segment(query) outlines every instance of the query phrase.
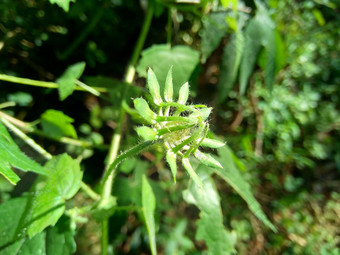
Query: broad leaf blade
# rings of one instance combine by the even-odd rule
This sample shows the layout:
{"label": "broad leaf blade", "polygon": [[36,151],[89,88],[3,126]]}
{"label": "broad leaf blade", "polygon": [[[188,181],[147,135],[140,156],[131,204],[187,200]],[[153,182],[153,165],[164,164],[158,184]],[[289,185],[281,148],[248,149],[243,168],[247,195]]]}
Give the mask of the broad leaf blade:
{"label": "broad leaf blade", "polygon": [[85,62],[79,62],[68,67],[61,77],[57,79],[59,94],[61,102],[62,101],[67,98],[67,97],[73,93],[75,86],[75,80],[79,79],[81,76],[85,68]]}
{"label": "broad leaf blade", "polygon": [[234,189],[245,201],[248,205],[249,209],[267,226],[275,232],[276,232],[276,228],[269,220],[262,210],[259,203],[256,200],[251,191],[249,184],[245,181],[234,163],[233,156],[231,150],[226,146],[218,149],[219,159],[224,168],[213,168],[214,172],[217,174],[234,188]]}
{"label": "broad leaf blade", "polygon": [[68,12],[69,10],[69,8],[70,2],[74,2],[77,0],[50,0],[48,1],[52,4],[56,3],[57,5],[63,9],[64,9],[65,12]]}
{"label": "broad leaf blade", "polygon": [[74,121],[73,119],[63,113],[63,112],[51,109],[50,110],[46,110],[41,116],[41,123],[43,131],[47,134],[54,137],[61,137],[66,136],[74,138],[77,138],[77,134],[75,129],[71,123],[75,122]]}
{"label": "broad leaf blade", "polygon": [[198,227],[196,235],[196,240],[205,240],[208,247],[208,254],[215,255],[220,255],[235,254],[234,246],[236,237],[227,231],[223,223],[223,216],[220,205],[220,199],[213,181],[208,175],[203,166],[197,168],[197,170],[202,178],[204,185],[204,190],[200,189],[198,186],[191,183],[188,189],[184,191],[183,196],[186,201],[195,205],[200,209],[200,219],[197,223]]}
{"label": "broad leaf blade", "polygon": [[158,80],[161,87],[161,91],[163,91],[166,78],[170,67],[173,66],[173,76],[174,96],[177,97],[180,86],[189,80],[194,70],[199,63],[199,52],[194,50],[187,46],[176,46],[171,48],[169,45],[162,44],[160,45],[155,45],[147,49],[142,52],[142,57],[136,69],[139,75],[145,77],[147,76],[146,70],[150,66],[156,75]]}
{"label": "broad leaf blade", "polygon": [[23,153],[12,139],[4,125],[0,121],[0,173],[9,181],[13,184],[15,184],[21,179],[13,172],[12,167],[14,167],[26,172],[27,171],[31,171],[40,174],[46,174],[44,168],[34,161],[29,158]]}
{"label": "broad leaf blade", "polygon": [[28,231],[29,236],[32,237],[43,230],[48,226],[55,225],[58,220],[62,215],[65,209],[65,201],[73,197],[80,187],[82,176],[78,160],[73,160],[67,153],[53,158],[46,164],[45,168],[49,171],[49,175],[44,187],[37,191],[32,203],[32,219],[33,223],[29,226]]}
{"label": "broad leaf blade", "polygon": [[149,236],[150,246],[152,255],[156,255],[157,254],[156,245],[155,232],[156,234],[154,215],[156,203],[155,197],[152,189],[145,175],[143,175],[142,184],[142,199],[143,213]]}

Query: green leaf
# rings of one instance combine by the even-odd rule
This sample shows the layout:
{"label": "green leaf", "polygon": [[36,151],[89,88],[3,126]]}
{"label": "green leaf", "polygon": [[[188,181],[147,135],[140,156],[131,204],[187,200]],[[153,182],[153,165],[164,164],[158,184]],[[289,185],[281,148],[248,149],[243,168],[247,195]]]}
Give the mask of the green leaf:
{"label": "green leaf", "polygon": [[141,127],[137,127],[136,130],[139,136],[140,136],[146,141],[152,140],[156,140],[158,138],[157,131],[149,127],[143,126]]}
{"label": "green leaf", "polygon": [[202,40],[201,44],[202,62],[205,63],[207,59],[211,54],[220,44],[223,37],[227,35],[228,29],[228,25],[226,21],[227,12],[211,12],[207,17],[205,14],[202,18],[203,28],[201,31],[201,36]]}
{"label": "green leaf", "polygon": [[210,114],[212,110],[211,106],[206,108],[202,108],[198,109],[189,116],[192,118],[202,118],[203,121],[207,120],[210,115]]}
{"label": "green leaf", "polygon": [[156,116],[156,115],[150,108],[147,102],[142,98],[138,98],[133,100],[135,108],[137,111],[141,116],[141,117],[149,123],[152,124],[154,124]]}
{"label": "green leaf", "polygon": [[69,9],[70,2],[74,2],[77,0],[50,0],[48,1],[52,4],[56,3],[59,7],[63,8],[66,13],[67,11],[68,13]]}
{"label": "green leaf", "polygon": [[225,143],[222,142],[218,140],[206,138],[204,138],[203,143],[202,141],[201,146],[211,148],[219,148],[225,146]]}
{"label": "green leaf", "polygon": [[155,74],[150,67],[148,70],[147,79],[147,83],[148,89],[152,97],[155,104],[158,105],[163,102],[160,94],[160,87],[157,79]]}
{"label": "green leaf", "polygon": [[0,122],[0,172],[7,180],[13,184],[16,184],[20,179],[14,172],[11,167],[14,167],[26,172],[27,171],[34,172],[40,174],[46,174],[44,168],[34,161],[29,158],[23,153],[12,139],[4,125]]}
{"label": "green leaf", "polygon": [[185,105],[188,99],[189,95],[189,85],[187,81],[186,83],[184,83],[181,87],[179,91],[179,94],[178,103],[181,104]]}
{"label": "green leaf", "polygon": [[232,186],[237,193],[245,200],[249,208],[255,215],[258,218],[267,226],[275,232],[276,232],[276,228],[269,220],[262,210],[259,204],[254,197],[251,191],[250,185],[245,181],[236,166],[233,159],[233,155],[231,151],[228,146],[226,146],[219,149],[218,148],[219,160],[224,168],[214,168],[213,170],[223,179]]}
{"label": "green leaf", "polygon": [[18,198],[12,199],[0,205],[0,254],[5,255],[23,254],[24,255],[38,254],[49,255],[66,255],[73,254],[76,248],[75,243],[73,238],[74,232],[70,230],[70,221],[61,219],[56,226],[38,234],[31,239],[26,236],[26,231],[28,210],[30,201],[28,197],[22,197]]}
{"label": "green leaf", "polygon": [[50,110],[46,110],[41,116],[41,123],[43,132],[44,132],[50,136],[58,138],[61,137],[66,136],[74,138],[77,138],[77,134],[75,129],[71,123],[73,123],[74,119],[64,114],[63,112],[51,109]]}
{"label": "green leaf", "polygon": [[143,175],[142,184],[142,199],[143,213],[149,237],[150,246],[152,255],[156,255],[157,253],[156,245],[155,232],[156,232],[155,228],[155,224],[154,215],[156,203],[155,197],[152,189],[145,175]]}
{"label": "green leaf", "polygon": [[165,81],[164,94],[164,98],[166,102],[172,102],[173,98],[173,86],[172,69],[173,69],[171,65]]}
{"label": "green leaf", "polygon": [[170,167],[173,177],[174,183],[176,183],[177,167],[176,158],[176,154],[174,153],[170,150],[168,150],[166,155],[166,159]]}
{"label": "green leaf", "polygon": [[256,0],[256,4],[258,9],[256,16],[252,18],[247,27],[245,33],[245,39],[244,52],[241,63],[240,70],[240,93],[244,94],[249,81],[251,75],[254,69],[260,51],[263,47],[265,51],[266,65],[264,72],[265,78],[265,83],[268,88],[271,88],[274,81],[275,74],[276,52],[275,32],[274,25],[267,11],[262,3]]}
{"label": "green leaf", "polygon": [[146,78],[147,74],[146,71],[148,67],[151,67],[158,79],[162,91],[164,90],[166,78],[170,67],[173,66],[173,76],[174,96],[177,96],[180,86],[189,80],[194,70],[199,63],[199,52],[194,50],[187,46],[176,46],[171,48],[170,46],[165,44],[155,45],[143,51],[141,59],[136,69],[139,75]]}
{"label": "green leaf", "polygon": [[228,43],[224,48],[221,64],[219,81],[218,86],[218,99],[220,103],[224,101],[227,97],[229,93],[233,88],[237,77],[243,51],[244,39],[242,32],[237,32],[232,35]]}
{"label": "green leaf", "polygon": [[77,63],[72,65],[68,67],[61,77],[59,77],[56,81],[59,87],[58,86],[60,100],[62,101],[67,98],[67,97],[73,93],[75,86],[75,81],[80,78],[85,68],[85,62],[79,62]]}
{"label": "green leaf", "polygon": [[200,219],[197,223],[198,228],[196,235],[196,240],[205,240],[208,247],[208,254],[215,255],[222,255],[235,254],[235,250],[234,247],[236,239],[235,235],[227,231],[223,223],[223,215],[221,209],[219,196],[213,181],[208,175],[203,165],[196,170],[199,172],[204,184],[204,190],[200,189],[197,185],[190,184],[188,189],[183,192],[183,196],[186,201],[197,206],[200,210]]}
{"label": "green leaf", "polygon": [[62,215],[65,209],[65,201],[73,197],[80,188],[82,177],[82,171],[81,173],[79,162],[66,154],[62,154],[51,159],[44,167],[49,171],[49,175],[47,179],[44,187],[37,191],[32,203],[32,219],[33,223],[29,226],[28,231],[29,236],[32,237],[46,228],[47,226],[54,225]]}
{"label": "green leaf", "polygon": [[192,167],[188,158],[183,157],[182,159],[182,163],[184,167],[192,179],[196,184],[197,185],[202,189],[203,189],[203,185],[201,180],[197,173],[195,171]]}
{"label": "green leaf", "polygon": [[210,155],[208,154],[203,153],[198,150],[196,150],[195,155],[196,158],[203,164],[210,167],[217,168],[223,168],[221,164],[215,159]]}

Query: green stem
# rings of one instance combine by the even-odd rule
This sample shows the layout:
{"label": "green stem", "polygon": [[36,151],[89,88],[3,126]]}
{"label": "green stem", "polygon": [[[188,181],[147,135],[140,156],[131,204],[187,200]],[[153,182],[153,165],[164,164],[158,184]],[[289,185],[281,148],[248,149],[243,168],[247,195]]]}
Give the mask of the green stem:
{"label": "green stem", "polygon": [[[59,87],[57,83],[52,82],[40,81],[26,78],[22,78],[8,75],[2,74],[0,74],[0,80],[10,82],[15,83],[32,86],[48,88],[56,89]],[[107,89],[102,87],[91,87],[92,89],[97,91],[98,92],[107,92]],[[85,91],[89,92],[89,89],[77,86],[76,85],[75,90],[81,91]]]}
{"label": "green stem", "polygon": [[[115,171],[110,170],[111,166],[117,157],[121,139],[123,129],[123,125],[125,117],[125,108],[123,107],[125,103],[125,97],[127,93],[129,86],[125,86],[122,97],[120,114],[119,121],[111,142],[111,144],[108,156],[104,174],[102,180],[102,185],[101,200],[104,201],[108,199],[111,195],[112,187],[113,184]],[[154,7],[152,1],[148,1],[149,5],[140,34],[131,57],[124,79],[125,83],[132,84],[135,74],[135,67],[138,61],[141,52],[144,46],[145,40],[149,31],[154,11]],[[101,250],[101,255],[107,255],[108,245],[108,219],[103,220],[101,225],[102,229],[101,244],[102,245]]]}

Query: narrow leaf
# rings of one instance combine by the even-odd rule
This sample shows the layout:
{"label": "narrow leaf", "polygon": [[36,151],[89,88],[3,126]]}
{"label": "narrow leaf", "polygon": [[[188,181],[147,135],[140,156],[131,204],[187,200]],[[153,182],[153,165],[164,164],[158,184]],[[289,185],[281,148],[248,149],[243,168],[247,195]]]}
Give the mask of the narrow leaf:
{"label": "narrow leaf", "polygon": [[0,121],[0,172],[7,180],[13,184],[16,184],[20,179],[14,172],[11,167],[14,167],[26,172],[27,171],[31,171],[40,174],[46,174],[44,168],[37,163],[26,156],[19,148],[13,140],[6,128]]}
{"label": "narrow leaf", "polygon": [[246,202],[250,210],[267,226],[275,232],[276,232],[275,226],[271,223],[262,210],[259,203],[257,202],[252,193],[249,184],[245,181],[234,163],[232,153],[228,146],[226,146],[219,149],[218,148],[219,160],[224,168],[214,168],[214,171],[223,179],[233,187]]}
{"label": "narrow leaf", "polygon": [[169,150],[166,155],[166,159],[170,167],[173,177],[174,183],[176,183],[177,166],[176,159],[176,154],[174,153],[170,150]]}
{"label": "narrow leaf", "polygon": [[183,165],[186,170],[195,183],[202,189],[203,189],[203,185],[201,180],[200,178],[194,170],[191,165],[188,158],[183,157],[182,162]]}
{"label": "narrow leaf", "polygon": [[202,122],[203,121],[207,120],[210,114],[211,114],[212,108],[210,107],[206,107],[208,108],[204,108],[198,109],[189,116],[192,118],[202,118]]}
{"label": "narrow leaf", "polygon": [[206,138],[204,138],[203,143],[202,141],[201,146],[211,148],[219,148],[225,146],[225,143],[222,142],[218,140]]}
{"label": "narrow leaf", "polygon": [[149,237],[150,246],[152,255],[156,255],[157,254],[155,232],[155,222],[154,215],[156,203],[155,198],[155,196],[151,187],[145,175],[143,175],[142,184],[142,199],[143,213]]}
{"label": "narrow leaf", "polygon": [[149,123],[152,124],[154,124],[156,116],[156,115],[150,108],[148,104],[145,100],[141,98],[138,98],[134,100],[134,104],[135,108],[137,111],[141,116],[141,117]]}
{"label": "narrow leaf", "polygon": [[164,94],[164,98],[166,102],[172,102],[173,98],[173,84],[172,71],[172,67],[170,67],[170,68],[165,81]]}
{"label": "narrow leaf", "polygon": [[217,168],[223,168],[221,164],[215,159],[210,155],[208,154],[203,153],[198,150],[196,150],[195,155],[196,158],[203,164],[210,167]]}
{"label": "narrow leaf", "polygon": [[155,74],[150,67],[148,70],[147,83],[148,89],[152,97],[155,104],[158,105],[163,102],[160,94],[160,87],[157,79]]}
{"label": "narrow leaf", "polygon": [[207,173],[205,166],[200,166],[197,170],[202,178],[204,185],[204,191],[192,183],[189,185],[188,189],[183,192],[183,196],[186,201],[198,207],[200,211],[200,219],[197,223],[198,229],[197,227],[196,240],[205,240],[208,248],[208,254],[215,255],[226,255],[235,254],[234,244],[235,246],[236,236],[228,231],[223,224],[224,219],[220,204],[220,198],[216,188],[212,179]]}
{"label": "narrow leaf", "polygon": [[137,127],[136,130],[139,136],[140,136],[146,141],[152,140],[156,140],[158,138],[157,131],[154,130],[154,129],[144,126],[140,127]]}
{"label": "narrow leaf", "polygon": [[180,89],[179,94],[178,103],[181,104],[185,105],[188,99],[189,95],[189,85],[187,81],[185,84],[184,83]]}

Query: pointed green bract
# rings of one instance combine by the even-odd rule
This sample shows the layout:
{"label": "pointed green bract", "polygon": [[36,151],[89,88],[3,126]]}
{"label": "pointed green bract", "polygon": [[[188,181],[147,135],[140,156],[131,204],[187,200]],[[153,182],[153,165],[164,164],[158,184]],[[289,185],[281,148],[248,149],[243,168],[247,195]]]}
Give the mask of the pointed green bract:
{"label": "pointed green bract", "polygon": [[179,94],[178,103],[182,104],[186,104],[187,101],[189,96],[189,85],[187,81],[185,84],[184,83],[180,89]]}
{"label": "pointed green bract", "polygon": [[164,98],[166,102],[172,102],[173,98],[173,84],[172,71],[172,67],[171,67],[167,75],[165,83],[164,92]]}
{"label": "pointed green bract", "polygon": [[163,102],[160,94],[160,87],[157,79],[154,72],[153,72],[151,68],[149,68],[148,71],[147,83],[148,89],[152,97],[155,104],[158,105]]}
{"label": "pointed green bract", "polygon": [[149,241],[152,255],[156,255],[157,254],[156,243],[155,232],[156,234],[155,223],[154,214],[156,205],[156,201],[154,193],[145,175],[143,175],[142,184],[142,199],[143,213],[145,220],[146,225],[149,236]]}
{"label": "pointed green bract", "polygon": [[176,154],[174,153],[170,150],[169,150],[166,155],[166,159],[170,167],[173,177],[174,183],[176,183],[177,168],[176,159]]}
{"label": "pointed green bract", "polygon": [[135,108],[144,120],[151,124],[154,124],[154,121],[156,117],[156,115],[150,108],[148,104],[145,100],[141,98],[138,98],[134,100],[134,104]]}
{"label": "pointed green bract", "polygon": [[203,143],[202,141],[201,146],[211,148],[219,148],[225,146],[225,143],[222,142],[218,140],[206,138],[204,138]]}
{"label": "pointed green bract", "polygon": [[210,167],[217,168],[223,168],[223,166],[215,159],[210,155],[208,154],[203,153],[198,150],[196,150],[195,155],[196,158],[203,164]]}
{"label": "pointed green bract", "polygon": [[192,167],[190,163],[188,158],[183,158],[182,161],[182,163],[184,167],[190,176],[197,185],[203,189],[203,185],[201,180],[197,174]]}
{"label": "pointed green bract", "polygon": [[136,130],[139,136],[140,136],[146,141],[152,140],[156,140],[158,138],[157,131],[154,130],[154,129],[144,126],[140,127],[137,127]]}
{"label": "pointed green bract", "polygon": [[202,121],[208,120],[207,119],[211,113],[212,109],[211,107],[206,107],[208,108],[201,108],[197,110],[189,116],[193,118],[198,118],[198,117],[202,118]]}

